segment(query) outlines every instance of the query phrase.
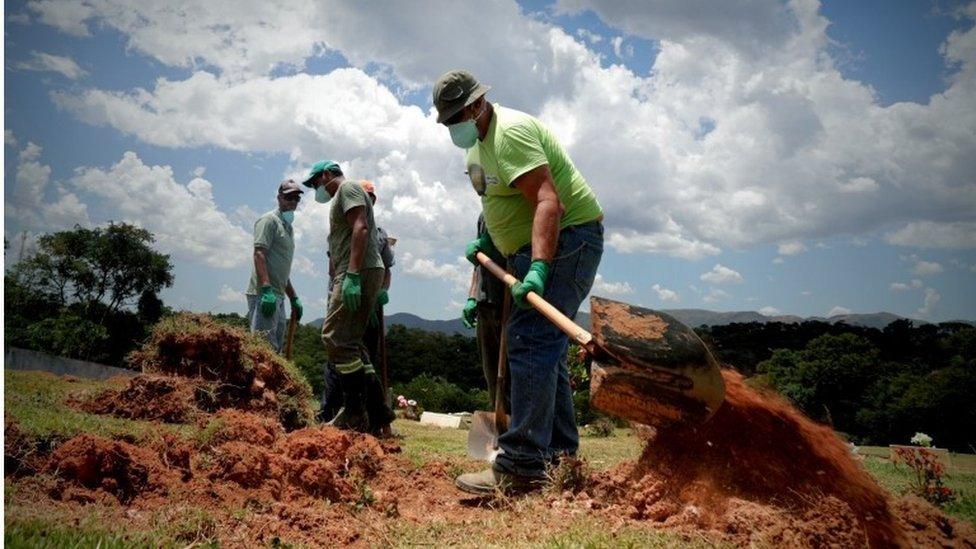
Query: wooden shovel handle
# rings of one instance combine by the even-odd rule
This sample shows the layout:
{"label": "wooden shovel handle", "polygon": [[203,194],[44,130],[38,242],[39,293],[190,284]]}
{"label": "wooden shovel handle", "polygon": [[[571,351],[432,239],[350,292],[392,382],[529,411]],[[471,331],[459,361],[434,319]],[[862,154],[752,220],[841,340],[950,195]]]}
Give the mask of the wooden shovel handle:
{"label": "wooden shovel handle", "polygon": [[297,321],[296,313],[293,308],[291,313],[287,328],[286,339],[284,354],[286,359],[290,360],[292,355],[294,335],[296,327]]}
{"label": "wooden shovel handle", "polygon": [[[534,292],[528,292],[526,299],[533,307],[583,348],[592,352],[592,335],[574,322]],[[504,282],[508,287],[512,287],[518,280],[492,261],[488,256],[481,252],[477,252],[477,258],[481,264],[495,276]]]}

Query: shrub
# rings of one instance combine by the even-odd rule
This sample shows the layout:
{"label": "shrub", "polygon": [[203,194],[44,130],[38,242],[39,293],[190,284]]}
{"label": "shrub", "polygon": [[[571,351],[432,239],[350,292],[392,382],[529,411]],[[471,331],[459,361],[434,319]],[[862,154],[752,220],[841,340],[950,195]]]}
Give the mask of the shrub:
{"label": "shrub", "polygon": [[956,496],[951,489],[944,484],[945,468],[935,451],[922,447],[894,447],[897,460],[905,462],[914,473],[911,489],[914,493],[937,505],[944,505],[954,500]]}

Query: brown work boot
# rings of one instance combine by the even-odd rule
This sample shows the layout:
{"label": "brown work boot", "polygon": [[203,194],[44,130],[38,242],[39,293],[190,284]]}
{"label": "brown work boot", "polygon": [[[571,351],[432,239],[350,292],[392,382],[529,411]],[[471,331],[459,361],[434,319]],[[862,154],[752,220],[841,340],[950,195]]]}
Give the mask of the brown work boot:
{"label": "brown work boot", "polygon": [[529,492],[543,488],[549,481],[545,478],[528,477],[496,471],[490,468],[479,472],[463,474],[457,477],[455,483],[458,488],[469,493],[481,495],[489,495],[498,492],[506,494]]}

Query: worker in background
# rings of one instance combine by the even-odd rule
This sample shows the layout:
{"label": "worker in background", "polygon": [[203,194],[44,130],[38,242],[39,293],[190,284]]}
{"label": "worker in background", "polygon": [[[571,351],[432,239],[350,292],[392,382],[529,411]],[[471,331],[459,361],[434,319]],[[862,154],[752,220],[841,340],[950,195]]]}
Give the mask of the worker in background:
{"label": "worker in background", "polygon": [[362,359],[366,356],[363,340],[366,324],[376,305],[384,278],[384,270],[375,235],[376,228],[371,201],[359,183],[347,180],[338,164],[329,160],[321,160],[314,165],[304,185],[315,189],[315,200],[320,203],[332,202],[330,210],[329,245],[330,267],[333,273],[329,295],[329,304],[321,335],[329,360],[340,374],[344,406],[329,424],[345,429],[368,432],[370,425],[366,402],[367,385],[375,374],[372,365]]}
{"label": "worker in background", "polygon": [[[385,338],[381,337],[384,326],[384,307],[389,301],[388,291],[391,283],[391,268],[395,262],[393,251],[393,241],[381,227],[377,227],[375,234],[384,269],[382,288],[379,293],[373,314],[369,317],[363,341],[370,361],[378,375],[369,377],[367,384],[367,404],[370,421],[370,433],[379,436],[392,436],[390,424],[396,417],[389,405],[386,386],[387,372],[383,371],[386,366]],[[374,206],[377,200],[375,186],[371,181],[363,180],[360,184]]]}
{"label": "worker in background", "polygon": [[[479,264],[473,267],[468,299],[462,311],[462,323],[469,328],[475,328],[482,365],[489,393],[490,409],[494,409],[496,397],[500,395],[504,400],[504,410],[510,411],[510,401],[508,391],[508,377],[506,377],[506,387],[496,388],[499,358],[502,316],[502,305],[505,289],[504,284]],[[507,260],[491,245],[486,253],[492,261],[504,268]],[[479,215],[477,225],[477,238],[489,238],[483,215]]]}
{"label": "worker in background", "polygon": [[290,281],[290,272],[294,254],[293,219],[303,191],[293,180],[286,180],[278,186],[277,207],[259,217],[254,226],[253,263],[250,280],[246,294],[248,309],[247,317],[250,331],[263,333],[276,351],[280,353],[283,347],[287,323],[284,306],[285,296],[289,298],[293,312],[299,320],[302,315],[302,305]]}

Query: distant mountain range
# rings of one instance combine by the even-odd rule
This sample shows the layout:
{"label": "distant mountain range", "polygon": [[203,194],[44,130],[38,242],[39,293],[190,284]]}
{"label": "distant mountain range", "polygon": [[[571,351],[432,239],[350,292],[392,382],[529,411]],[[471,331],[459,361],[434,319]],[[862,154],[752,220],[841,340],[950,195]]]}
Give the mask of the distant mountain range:
{"label": "distant mountain range", "polygon": [[[754,311],[719,312],[700,309],[661,309],[662,312],[669,314],[691,327],[697,327],[702,325],[717,326],[735,323],[768,322],[798,323],[805,321],[817,321],[833,323],[842,322],[851,325],[882,329],[892,322],[905,318],[888,312],[836,315],[829,317],[802,317],[791,315],[767,316]],[[415,328],[450,335],[456,333],[473,336],[475,332],[464,327],[460,318],[449,320],[428,320],[409,313],[396,313],[385,317],[387,327],[396,324],[411,328]],[[575,321],[584,328],[590,329],[590,314],[580,310]],[[320,328],[324,319],[319,318],[307,324]],[[927,323],[916,319],[910,319],[917,325]],[[972,324],[972,321],[958,321]]]}

